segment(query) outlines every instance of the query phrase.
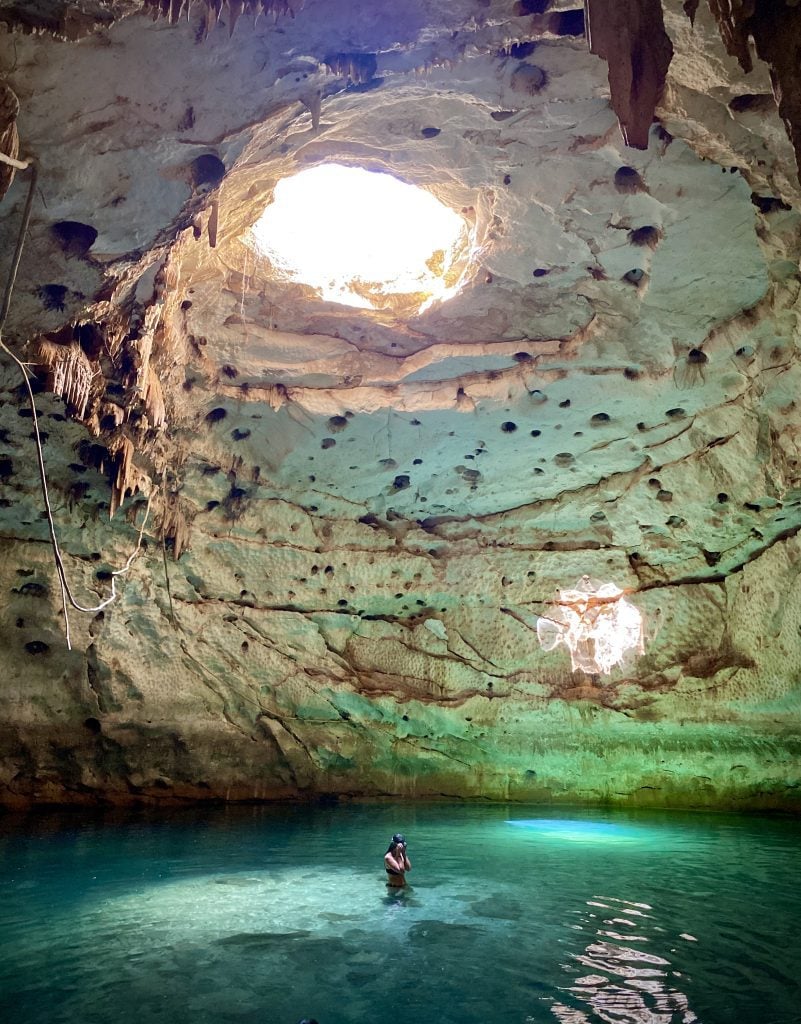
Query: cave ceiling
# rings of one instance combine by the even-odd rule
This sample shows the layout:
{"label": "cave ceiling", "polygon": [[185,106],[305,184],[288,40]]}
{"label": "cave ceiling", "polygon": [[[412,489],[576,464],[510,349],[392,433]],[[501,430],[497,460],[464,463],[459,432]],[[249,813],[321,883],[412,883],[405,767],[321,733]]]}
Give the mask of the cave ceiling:
{"label": "cave ceiling", "polygon": [[[773,2],[770,21],[726,18],[715,3],[587,3],[590,22],[577,4],[476,0],[274,3],[223,3],[0,2],[0,70],[18,102],[19,156],[35,159],[39,183],[2,338],[33,369],[56,527],[77,589],[93,601],[135,544],[147,508],[143,553],[132,571],[153,579],[126,591],[126,612],[104,625],[73,612],[76,658],[90,648],[108,661],[140,643],[154,654],[168,642],[189,669],[204,658],[177,628],[228,649],[220,631],[249,609],[263,617],[256,633],[311,651],[310,622],[336,656],[305,673],[337,676],[337,686],[433,702],[447,690],[470,696],[485,688],[483,650],[498,647],[493,678],[500,687],[542,657],[531,625],[557,589],[587,574],[624,586],[647,614],[652,647],[629,684],[670,690],[711,631],[720,662],[697,675],[727,686],[750,662],[716,621],[717,588],[755,572],[790,581],[801,508],[798,329],[799,261],[798,99],[788,52],[799,53],[798,8]],[[326,161],[385,172],[428,190],[463,217],[469,242],[456,295],[421,310],[406,296],[369,311],[323,301],[310,286],[292,282],[253,247],[250,232],[282,178]],[[42,508],[26,393],[17,367],[2,357],[0,530],[10,577],[29,561],[46,582],[48,524]],[[5,642],[60,649],[63,622],[58,584],[50,580],[44,609],[10,611]],[[409,665],[449,630],[449,615],[459,621],[458,677],[442,682]],[[18,171],[0,207],[6,263],[16,241],[31,172]],[[564,652],[544,660],[548,684],[569,691]],[[255,679],[241,658],[241,621],[229,670]],[[781,699],[790,685],[777,676],[760,696]]]}

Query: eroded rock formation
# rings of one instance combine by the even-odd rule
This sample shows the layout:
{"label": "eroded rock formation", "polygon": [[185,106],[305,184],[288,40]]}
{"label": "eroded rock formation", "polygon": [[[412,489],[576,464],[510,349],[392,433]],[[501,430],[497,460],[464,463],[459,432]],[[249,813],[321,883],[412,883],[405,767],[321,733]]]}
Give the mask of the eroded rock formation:
{"label": "eroded rock formation", "polygon": [[[7,802],[289,797],[328,794],[471,797],[795,808],[799,784],[801,425],[798,409],[799,187],[794,155],[798,123],[792,35],[778,48],[763,16],[745,11],[721,42],[719,5],[633,3],[628,36],[607,36],[589,53],[583,11],[566,4],[491,0],[157,4],[155,21],[134,2],[41,3],[0,5],[0,70],[19,101],[20,152],[39,166],[39,190],[3,336],[11,351],[32,365],[53,512],[67,574],[80,604],[97,606],[115,585],[121,596],[98,613],[70,615],[72,650],[65,642],[62,602],[38,483],[30,407],[19,369],[3,354],[0,400],[0,666],[0,800]],[[406,296],[373,311],[332,304],[278,272],[252,245],[248,234],[283,176],[327,160],[392,173],[433,193],[463,216],[471,247],[457,296],[422,311]],[[559,590],[587,574],[622,586],[646,617],[646,654],[606,678],[572,674],[564,649],[540,650],[535,621]],[[13,250],[28,183],[19,172],[0,208],[5,253]],[[798,8],[773,3],[771,24],[792,25]],[[244,18],[260,5],[278,18]]]}

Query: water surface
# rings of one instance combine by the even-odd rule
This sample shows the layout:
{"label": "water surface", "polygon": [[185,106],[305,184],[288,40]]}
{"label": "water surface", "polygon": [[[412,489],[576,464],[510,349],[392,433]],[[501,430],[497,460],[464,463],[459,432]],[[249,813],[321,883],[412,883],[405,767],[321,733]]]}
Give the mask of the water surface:
{"label": "water surface", "polygon": [[[702,1024],[794,1024],[801,1021],[801,856],[801,822],[792,819],[698,814],[650,814],[511,806],[248,807],[102,816],[78,814],[0,818],[0,1019],[9,1024],[293,1024],[306,1015],[323,1024],[669,1024],[698,1021]],[[391,833],[406,832],[413,868],[406,891],[388,892],[381,862]]]}

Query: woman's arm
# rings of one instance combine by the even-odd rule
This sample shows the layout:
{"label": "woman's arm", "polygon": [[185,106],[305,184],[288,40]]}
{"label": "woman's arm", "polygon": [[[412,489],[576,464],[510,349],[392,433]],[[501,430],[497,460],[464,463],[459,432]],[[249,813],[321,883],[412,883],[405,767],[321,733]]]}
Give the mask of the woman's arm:
{"label": "woman's arm", "polygon": [[404,868],[403,860],[398,856],[397,851],[389,851],[384,855],[385,866],[387,870],[391,870],[398,873],[402,873],[405,869]]}

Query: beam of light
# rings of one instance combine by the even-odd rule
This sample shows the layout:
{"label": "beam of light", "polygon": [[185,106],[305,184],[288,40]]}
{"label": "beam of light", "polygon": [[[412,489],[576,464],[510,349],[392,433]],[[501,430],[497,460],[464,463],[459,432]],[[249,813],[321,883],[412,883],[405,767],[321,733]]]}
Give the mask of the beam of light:
{"label": "beam of light", "polygon": [[634,827],[594,821],[562,819],[541,819],[510,819],[506,823],[515,827],[528,830],[539,837],[554,841],[588,845],[607,845],[628,844],[642,841],[645,837],[645,830]]}
{"label": "beam of light", "polygon": [[572,668],[591,675],[609,674],[614,666],[622,664],[629,652],[644,653],[644,630],[642,614],[636,607],[625,599],[623,591],[613,583],[601,583],[584,575],[573,589],[560,590],[559,598],[537,622],[537,633],[541,647],[548,652],[563,643],[570,652]]}
{"label": "beam of light", "polygon": [[280,181],[275,188],[274,199],[251,230],[255,248],[289,278],[313,286],[324,300],[365,308],[384,308],[386,295],[418,295],[420,307],[451,296],[458,289],[452,271],[457,256],[465,249],[467,237],[464,219],[425,190],[404,183],[390,175],[334,164],[321,164]]}

